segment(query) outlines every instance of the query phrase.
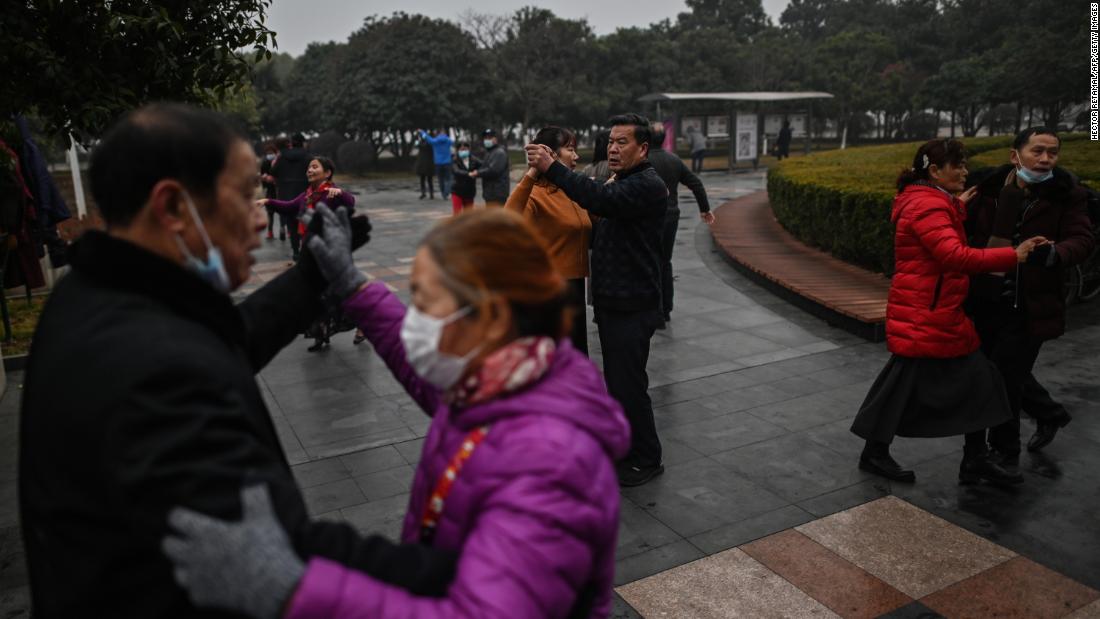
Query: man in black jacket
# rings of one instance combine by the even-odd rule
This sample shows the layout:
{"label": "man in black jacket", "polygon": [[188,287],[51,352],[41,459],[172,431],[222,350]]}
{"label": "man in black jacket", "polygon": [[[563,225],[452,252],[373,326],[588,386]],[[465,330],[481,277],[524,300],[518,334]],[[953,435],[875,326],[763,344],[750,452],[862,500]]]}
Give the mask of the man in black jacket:
{"label": "man in black jacket", "polygon": [[671,313],[673,306],[673,286],[672,257],[681,213],[678,204],[678,185],[683,184],[691,190],[696,200],[701,217],[708,225],[715,223],[715,217],[711,211],[705,189],[701,181],[683,162],[677,155],[664,150],[662,147],[666,134],[662,124],[656,122],[653,127],[648,160],[666,185],[669,193],[668,204],[662,236],[662,261],[661,265],[663,321],[667,324],[671,319]]}
{"label": "man in black jacket", "polygon": [[239,519],[241,484],[266,484],[279,518],[300,557],[325,556],[413,590],[441,594],[452,570],[452,558],[424,547],[395,545],[377,536],[363,538],[346,524],[311,522],[253,375],[322,311],[321,295],[328,285],[307,251],[299,263],[234,307],[228,294],[247,279],[266,219],[254,202],[256,171],[254,152],[220,115],[183,106],[161,105],[135,111],[110,131],[93,153],[90,183],[108,230],[88,232],[72,246],[72,272],[58,283],[41,317],[28,363],[21,414],[19,492],[35,617],[190,618],[226,615],[196,609],[177,585],[159,543],[168,532],[167,512],[178,503],[220,518]]}
{"label": "man in black jacket", "polygon": [[[289,149],[281,150],[278,156],[271,166],[271,175],[276,179],[276,197],[280,200],[292,200],[305,191],[310,185],[306,174],[311,158],[304,148],[305,141],[303,134],[297,133],[291,137]],[[300,252],[301,239],[299,234],[297,217],[292,215],[286,218],[286,225],[289,232],[293,259],[298,260]]]}
{"label": "man in black jacket", "polygon": [[594,216],[591,277],[595,320],[598,327],[608,390],[622,405],[631,425],[632,449],[618,467],[620,485],[639,486],[663,472],[661,446],[655,427],[646,371],[652,334],[662,322],[661,295],[661,239],[667,207],[668,189],[646,158],[649,149],[650,129],[648,120],[635,113],[612,117],[608,161],[614,176],[606,185],[574,172],[555,160],[549,148],[534,144],[526,146],[528,162],[575,202]]}

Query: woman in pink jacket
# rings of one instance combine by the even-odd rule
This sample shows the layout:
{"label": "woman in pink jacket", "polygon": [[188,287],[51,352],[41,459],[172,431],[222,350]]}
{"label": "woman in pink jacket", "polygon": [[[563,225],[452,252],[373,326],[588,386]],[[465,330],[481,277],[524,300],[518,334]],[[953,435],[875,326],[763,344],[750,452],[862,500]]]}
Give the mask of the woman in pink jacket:
{"label": "woman in pink jacket", "polygon": [[[619,405],[611,399],[595,366],[570,345],[567,289],[533,230],[517,215],[499,210],[467,212],[440,225],[425,238],[416,254],[411,277],[412,304],[407,308],[381,284],[367,284],[350,259],[346,219],[318,206],[325,228],[309,245],[330,285],[329,295],[346,299],[341,307],[358,322],[391,371],[432,420],[412,489],[402,535],[403,542],[427,544],[459,554],[455,578],[445,598],[421,598],[322,558],[296,557],[265,505],[265,489],[252,487],[243,492],[244,516],[240,523],[222,522],[178,508],[169,521],[178,534],[164,543],[179,580],[197,604],[238,611],[265,619],[279,615],[290,618],[440,617],[606,617],[610,610],[620,497],[613,464],[629,447],[629,428]],[[250,574],[247,584],[227,581],[229,574]]]}

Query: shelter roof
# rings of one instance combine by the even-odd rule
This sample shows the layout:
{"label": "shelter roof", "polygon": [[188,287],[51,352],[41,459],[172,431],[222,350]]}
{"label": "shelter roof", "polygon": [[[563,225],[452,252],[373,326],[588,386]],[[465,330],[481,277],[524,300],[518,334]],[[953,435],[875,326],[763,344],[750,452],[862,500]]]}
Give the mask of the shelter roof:
{"label": "shelter roof", "polygon": [[780,92],[763,92],[727,92],[705,93],[651,93],[638,98],[640,102],[691,100],[749,101],[770,102],[798,100],[834,98],[833,94],[816,91]]}

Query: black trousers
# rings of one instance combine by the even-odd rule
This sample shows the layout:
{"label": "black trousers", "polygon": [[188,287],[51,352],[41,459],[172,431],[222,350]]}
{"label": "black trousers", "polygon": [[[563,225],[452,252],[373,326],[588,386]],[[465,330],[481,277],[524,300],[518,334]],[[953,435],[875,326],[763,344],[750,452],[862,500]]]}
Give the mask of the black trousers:
{"label": "black trousers", "polygon": [[290,239],[293,259],[296,261],[300,255],[301,238],[298,227],[298,218],[295,216],[288,216],[285,220]]}
{"label": "black trousers", "polygon": [[667,211],[662,233],[661,250],[661,261],[662,309],[666,319],[670,314],[673,307],[673,282],[672,259],[681,211],[679,208],[671,208]]}
{"label": "black trousers", "polygon": [[659,465],[662,461],[662,450],[655,425],[652,405],[648,392],[648,378],[646,370],[650,348],[650,341],[662,318],[659,310],[629,311],[613,311],[596,307],[595,315],[603,356],[604,375],[610,395],[620,403],[630,424],[632,437],[631,450],[626,459],[630,464],[642,467]]}
{"label": "black trousers", "polygon": [[568,291],[573,311],[573,321],[570,338],[574,347],[588,357],[587,319],[585,297],[585,278],[567,280]]}
{"label": "black trousers", "polygon": [[1068,412],[1062,404],[1054,400],[1049,393],[1037,380],[1033,374],[1029,374],[1022,386],[1022,395],[1021,399],[1022,411],[1037,421],[1052,421],[1062,417]]}
{"label": "black trousers", "polygon": [[1003,376],[1010,406],[1013,416],[1011,420],[990,429],[988,435],[990,446],[1003,453],[1015,454],[1021,451],[1020,428],[1020,416],[1025,388],[1032,371],[1042,343],[1033,340],[1028,333],[1027,315],[1022,308],[1014,308],[1009,300],[992,303],[975,312],[974,321],[981,339],[983,352],[997,367]]}
{"label": "black trousers", "polygon": [[703,170],[703,163],[705,155],[705,150],[701,150],[692,153],[692,171],[697,174]]}
{"label": "black trousers", "polygon": [[434,175],[423,175],[419,175],[421,196],[428,195],[434,199],[434,190],[433,185],[434,179]]}

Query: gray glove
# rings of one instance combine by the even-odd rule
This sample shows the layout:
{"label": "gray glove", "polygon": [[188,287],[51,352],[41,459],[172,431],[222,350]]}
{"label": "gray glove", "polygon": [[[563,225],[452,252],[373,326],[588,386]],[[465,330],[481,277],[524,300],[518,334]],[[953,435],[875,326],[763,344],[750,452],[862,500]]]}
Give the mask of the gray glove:
{"label": "gray glove", "polygon": [[324,204],[319,204],[303,220],[307,228],[313,217],[321,217],[323,225],[320,234],[312,234],[309,238],[307,244],[319,269],[329,284],[325,294],[338,303],[342,302],[353,295],[368,281],[354,264],[351,252],[352,240],[352,230],[347,209],[343,207],[337,208],[335,213]]}
{"label": "gray glove", "polygon": [[243,516],[241,522],[233,523],[210,517],[183,507],[176,507],[169,514],[168,523],[178,534],[166,536],[162,543],[162,549],[172,563],[176,582],[187,591],[191,600],[196,606],[230,610],[260,619],[277,619],[305,571],[305,566],[295,553],[287,536],[274,514],[269,493],[265,484],[242,488],[241,497]]}

